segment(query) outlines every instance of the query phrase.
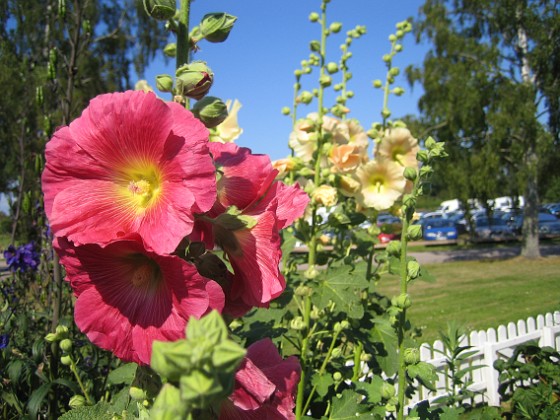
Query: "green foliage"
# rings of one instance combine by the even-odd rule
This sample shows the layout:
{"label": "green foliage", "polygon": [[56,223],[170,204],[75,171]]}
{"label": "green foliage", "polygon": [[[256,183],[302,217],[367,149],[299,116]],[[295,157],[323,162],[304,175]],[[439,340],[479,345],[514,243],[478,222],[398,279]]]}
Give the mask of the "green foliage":
{"label": "green foliage", "polygon": [[516,347],[511,357],[507,360],[497,360],[494,364],[494,368],[498,370],[500,383],[498,390],[503,400],[509,402],[510,412],[515,418],[530,419],[551,419],[560,417],[560,353],[551,347],[540,347],[533,342]]}

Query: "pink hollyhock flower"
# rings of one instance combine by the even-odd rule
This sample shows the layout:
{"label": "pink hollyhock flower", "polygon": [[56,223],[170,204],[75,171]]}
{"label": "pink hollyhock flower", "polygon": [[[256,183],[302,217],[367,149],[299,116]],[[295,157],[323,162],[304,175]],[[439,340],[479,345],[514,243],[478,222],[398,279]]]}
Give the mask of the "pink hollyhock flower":
{"label": "pink hollyhock flower", "polygon": [[[297,186],[287,186],[281,182],[275,180],[277,172],[273,167],[267,155],[253,155],[249,149],[239,147],[234,144],[211,143],[210,147],[219,175],[218,186],[218,200],[208,215],[206,221],[198,221],[191,239],[205,242],[207,249],[213,249],[216,244],[224,250],[233,269],[230,283],[224,285],[227,303],[224,312],[236,316],[240,316],[253,306],[266,307],[271,300],[279,296],[285,288],[285,281],[279,269],[281,255],[279,230],[288,226],[298,217],[302,215],[309,201],[309,197]],[[232,207],[236,207],[236,218],[252,221],[249,225],[232,227],[227,225],[228,220],[222,217]]]}
{"label": "pink hollyhock flower", "polygon": [[77,245],[95,243],[103,246],[116,239],[135,232],[141,235],[147,247],[158,253],[172,253],[183,238],[191,232],[194,222],[194,213],[208,212],[215,200],[215,169],[207,147],[208,131],[200,121],[178,104],[164,102],[151,93],[139,91],[100,95],[93,99],[81,115],[68,126],[58,129],[46,147],[46,166],[42,176],[45,208],[53,233],[57,236],[64,236]]}
{"label": "pink hollyhock flower", "polygon": [[291,356],[284,360],[280,355],[271,340],[267,338],[254,343],[248,348],[246,356],[242,362],[235,376],[234,392],[221,406],[219,420],[256,420],[295,419],[293,412],[295,404],[295,397],[301,372],[301,365],[295,356]]}
{"label": "pink hollyhock flower", "polygon": [[199,275],[195,267],[176,256],[160,255],[144,249],[140,237],[135,237],[111,243],[103,248],[95,244],[90,244],[76,247],[64,238],[56,238],[55,247],[66,270],[66,280],[70,282],[77,299],[75,306],[75,322],[94,344],[113,353],[122,360],[149,365],[153,340],[173,341],[184,337],[186,324],[190,316],[200,317],[213,309],[222,310],[224,303],[223,291],[218,284]]}

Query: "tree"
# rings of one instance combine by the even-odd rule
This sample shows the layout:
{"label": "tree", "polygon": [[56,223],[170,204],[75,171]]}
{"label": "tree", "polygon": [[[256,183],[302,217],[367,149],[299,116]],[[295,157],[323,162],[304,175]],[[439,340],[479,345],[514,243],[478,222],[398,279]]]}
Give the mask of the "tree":
{"label": "tree", "polygon": [[408,74],[410,83],[422,83],[425,92],[420,100],[419,107],[424,117],[437,127],[432,134],[447,142],[448,159],[436,168],[440,176],[448,180],[448,189],[462,199],[479,198],[483,201],[501,195],[523,195],[525,199],[522,255],[529,258],[540,256],[538,230],[539,179],[543,179],[543,170],[553,155],[558,156],[560,117],[559,99],[560,89],[560,28],[559,1],[546,0],[427,0],[421,8],[421,14],[416,24],[417,41],[427,38],[434,44],[426,56],[422,68],[408,68]]}
{"label": "tree", "polygon": [[[40,189],[38,176],[41,169],[41,157],[45,144],[55,127],[66,124],[80,112],[91,98],[101,93],[128,89],[134,82],[131,76],[133,68],[140,75],[157,50],[165,44],[168,35],[163,28],[145,14],[142,3],[137,1],[99,0],[95,1],[79,0],[55,0],[25,1],[5,0],[0,5],[0,79],[4,92],[0,97],[0,151],[3,163],[0,167],[0,192],[11,193],[16,200],[12,209],[14,222],[12,237],[17,231],[20,237],[30,239],[32,231],[29,226],[36,225],[40,212]],[[22,213],[27,213],[29,217],[22,219]]]}

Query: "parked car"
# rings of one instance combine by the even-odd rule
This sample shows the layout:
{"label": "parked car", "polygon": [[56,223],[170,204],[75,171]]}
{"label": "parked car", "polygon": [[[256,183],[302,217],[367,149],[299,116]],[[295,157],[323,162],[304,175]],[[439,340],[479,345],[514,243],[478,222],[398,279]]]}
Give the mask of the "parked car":
{"label": "parked car", "polygon": [[499,217],[480,217],[474,220],[475,231],[474,236],[478,238],[495,239],[513,239],[515,236],[514,230],[509,226],[505,220]]}
{"label": "parked car", "polygon": [[[539,232],[542,235],[555,235],[560,234],[560,220],[553,215],[548,213],[541,212],[538,214]],[[522,230],[523,222],[523,214],[519,213],[510,216],[506,215],[503,218],[516,234],[520,234]]]}
{"label": "parked car", "polygon": [[427,219],[423,224],[422,222],[423,239],[427,241],[430,240],[453,240],[458,238],[458,229],[456,224],[453,220],[445,218],[434,218],[432,219]]}

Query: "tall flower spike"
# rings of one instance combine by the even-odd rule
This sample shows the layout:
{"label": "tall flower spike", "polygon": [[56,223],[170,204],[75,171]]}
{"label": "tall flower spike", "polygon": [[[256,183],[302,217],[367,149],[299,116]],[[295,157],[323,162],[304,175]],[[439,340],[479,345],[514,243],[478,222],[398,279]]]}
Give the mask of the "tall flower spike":
{"label": "tall flower spike", "polygon": [[172,253],[183,238],[191,232],[194,222],[194,213],[208,212],[215,200],[215,169],[207,147],[208,131],[193,115],[178,104],[162,102],[153,94],[140,91],[101,95],[94,99],[79,118],[56,132],[46,148],[46,165],[42,178],[46,212],[54,235],[66,237],[77,245],[92,243],[103,245],[132,233],[140,233],[147,247],[159,253]]}
{"label": "tall flower spike", "polygon": [[184,337],[187,320],[192,316],[199,318],[212,309],[223,310],[224,296],[220,287],[214,282],[199,275],[194,266],[175,256],[161,256],[144,249],[139,238],[133,237],[128,239],[111,243],[104,248],[92,244],[76,247],[64,238],[57,238],[55,246],[77,300],[75,304],[75,322],[94,344],[113,353],[122,360],[145,364],[150,363],[153,340],[173,341]]}

